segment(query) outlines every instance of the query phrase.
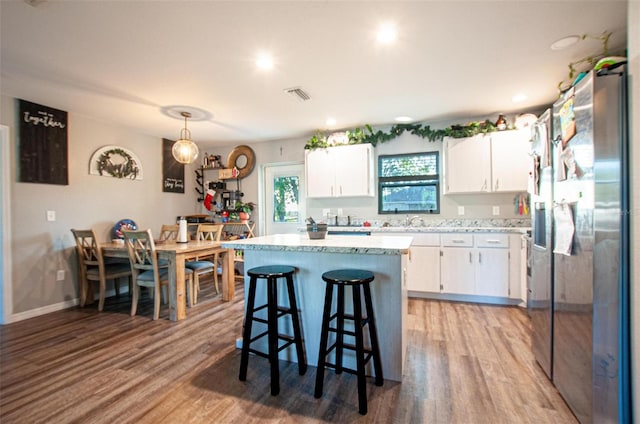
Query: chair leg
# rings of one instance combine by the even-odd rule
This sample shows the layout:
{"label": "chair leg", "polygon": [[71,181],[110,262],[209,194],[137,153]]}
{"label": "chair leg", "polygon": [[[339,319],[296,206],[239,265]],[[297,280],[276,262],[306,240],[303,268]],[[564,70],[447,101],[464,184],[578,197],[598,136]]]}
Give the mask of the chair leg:
{"label": "chair leg", "polygon": [[136,315],[138,299],[140,294],[140,287],[136,284],[134,284],[133,287],[132,301],[131,312],[131,316],[135,316]]}
{"label": "chair leg", "polygon": [[195,270],[192,275],[193,276],[192,291],[193,296],[193,300],[192,304],[197,304],[199,291],[200,291],[199,275]]}
{"label": "chair leg", "polygon": [[371,345],[373,364],[374,362],[375,380],[375,384],[378,386],[382,386],[384,381],[378,340],[377,331],[371,295],[369,284],[363,285],[365,302],[367,313],[368,323]]}
{"label": "chair leg", "polygon": [[305,375],[307,368],[307,364],[302,337],[296,299],[295,296],[292,276],[288,275],[286,278],[287,288],[291,312],[291,316],[296,349],[299,371],[299,375]]}
{"label": "chair leg", "polygon": [[253,315],[255,306],[256,280],[257,281],[256,277],[251,277],[249,285],[249,292],[246,304],[245,321],[243,331],[243,337],[239,378],[240,381],[245,381],[247,373],[249,353],[252,330]]}
{"label": "chair leg", "polygon": [[105,278],[101,278],[99,284],[99,305],[98,310],[101,311],[103,310],[105,301],[106,284],[106,280]]}
{"label": "chair leg", "polygon": [[333,284],[326,284],[324,308],[322,323],[320,344],[319,348],[318,361],[314,394],[314,398],[321,398],[323,390],[324,371],[326,359],[326,354],[328,339],[329,325],[333,292]]}
{"label": "chair leg", "polygon": [[358,286],[352,286],[354,309],[354,326],[356,350],[357,378],[359,412],[362,416],[367,414],[367,403],[366,382],[364,358],[363,354],[364,350],[362,319],[362,311],[360,287]]}
{"label": "chair leg", "polygon": [[83,307],[85,306],[87,299],[88,286],[89,282],[85,279],[81,277],[79,284],[80,292],[80,306]]}
{"label": "chair leg", "polygon": [[116,297],[120,298],[120,278],[116,278],[112,281],[114,281],[114,287],[116,295]]}
{"label": "chair leg", "polygon": [[345,314],[344,295],[345,288],[342,284],[337,287],[337,307],[336,326],[337,330],[336,334],[335,373],[340,375],[342,372],[344,341],[344,318]]}
{"label": "chair leg", "polygon": [[195,300],[194,298],[195,289],[194,291],[193,275],[196,273],[192,274],[191,274],[186,277],[187,281],[187,293],[189,301],[189,307],[193,307],[196,302],[196,298]]}
{"label": "chair leg", "polygon": [[214,266],[213,274],[215,291],[216,291],[216,294],[220,293],[218,281],[218,267],[219,255],[215,253],[213,262]]}
{"label": "chair leg", "polygon": [[277,316],[278,312],[277,305],[277,278],[273,277],[268,277],[268,309],[268,354],[270,363],[271,379],[271,395],[274,396],[279,394],[280,387],[279,384],[279,371],[278,348],[278,323]]}
{"label": "chair leg", "polygon": [[162,295],[161,297],[162,286],[158,284],[154,286],[155,293],[154,300],[154,320],[159,320],[160,302]]}

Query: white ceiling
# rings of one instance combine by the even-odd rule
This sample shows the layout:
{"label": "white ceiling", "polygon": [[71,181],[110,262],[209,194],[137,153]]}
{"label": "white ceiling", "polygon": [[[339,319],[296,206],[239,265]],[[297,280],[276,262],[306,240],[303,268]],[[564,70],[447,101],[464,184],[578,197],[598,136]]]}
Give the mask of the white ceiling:
{"label": "white ceiling", "polygon": [[[625,46],[627,2],[621,1],[298,1],[121,1],[1,0],[1,94],[131,127],[141,133],[176,139],[183,123],[162,112],[165,108],[182,105],[195,112],[205,110],[202,121],[189,121],[194,141],[201,145],[228,144],[310,136],[318,129],[326,129],[325,121],[330,115],[337,120],[334,130],[363,125],[392,125],[396,116],[405,115],[423,123],[528,111],[551,104],[557,95],[557,84],[568,77],[568,63],[601,51],[600,41],[587,39],[563,51],[551,51],[550,43],[571,34],[600,35],[604,30],[612,32],[610,47]],[[377,45],[375,38],[379,24],[392,21],[398,29],[397,41],[391,45]],[[253,61],[260,51],[270,52],[276,60],[272,71],[258,70]],[[284,93],[283,89],[301,86],[312,98],[304,103]],[[519,92],[529,95],[525,102],[514,104],[510,98]]]}

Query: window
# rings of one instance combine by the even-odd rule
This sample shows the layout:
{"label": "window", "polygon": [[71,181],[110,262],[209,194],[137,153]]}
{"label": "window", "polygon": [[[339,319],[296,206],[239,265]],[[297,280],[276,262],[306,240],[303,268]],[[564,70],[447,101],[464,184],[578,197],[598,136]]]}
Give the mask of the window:
{"label": "window", "polygon": [[439,213],[439,156],[438,151],[397,155],[384,155],[378,157],[378,192],[379,204],[378,213],[383,214],[404,212],[421,213]]}
{"label": "window", "polygon": [[274,177],[273,182],[274,190],[274,211],[273,222],[281,223],[288,222],[302,222],[299,211],[299,178],[296,176],[283,176],[279,177]]}

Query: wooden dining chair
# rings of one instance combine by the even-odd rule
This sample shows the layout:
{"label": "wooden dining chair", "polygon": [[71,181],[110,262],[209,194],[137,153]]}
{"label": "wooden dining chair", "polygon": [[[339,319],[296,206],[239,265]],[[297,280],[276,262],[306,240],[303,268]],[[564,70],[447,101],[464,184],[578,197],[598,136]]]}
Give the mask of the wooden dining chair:
{"label": "wooden dining chair", "polygon": [[[185,267],[191,268],[194,272],[194,304],[197,303],[197,300],[200,289],[200,284],[199,277],[212,272],[214,281],[214,285],[216,293],[220,293],[218,282],[218,274],[217,270],[219,261],[219,254],[215,254],[213,257],[203,258],[200,257],[195,260],[191,261],[185,263]],[[196,237],[197,240],[221,241],[222,230],[224,226],[220,224],[199,224],[197,228]]]}
{"label": "wooden dining chair", "polygon": [[119,279],[128,276],[130,284],[132,275],[130,266],[128,262],[105,262],[100,244],[97,240],[95,233],[93,229],[85,230],[70,229],[76,241],[78,261],[78,267],[80,298],[80,306],[84,307],[87,301],[88,295],[92,291],[89,283],[96,280],[99,284],[99,302],[98,307],[99,311],[103,310],[105,301],[106,283],[107,280],[113,280],[116,296],[119,296]]}
{"label": "wooden dining chair", "polygon": [[176,241],[178,236],[179,227],[180,226],[176,224],[170,225],[163,224],[161,228],[159,239],[159,240],[166,241]]}
{"label": "wooden dining chair", "polygon": [[[169,280],[168,263],[162,263],[158,260],[158,256],[151,230],[123,230],[124,237],[130,260],[132,277],[134,282],[133,287],[133,294],[131,312],[131,317],[136,315],[138,301],[140,294],[140,287],[146,287],[153,290],[154,308],[154,314],[153,319],[157,320],[159,317],[161,294],[161,287],[168,286]],[[193,271],[189,269],[185,269],[185,279],[186,277],[188,296],[191,298],[193,291]]]}

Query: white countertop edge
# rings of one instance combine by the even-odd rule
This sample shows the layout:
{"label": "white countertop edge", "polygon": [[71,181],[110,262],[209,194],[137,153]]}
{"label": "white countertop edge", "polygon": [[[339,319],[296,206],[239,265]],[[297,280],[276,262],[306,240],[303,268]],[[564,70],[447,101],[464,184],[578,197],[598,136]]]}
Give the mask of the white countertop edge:
{"label": "white countertop edge", "polygon": [[327,235],[325,239],[312,240],[305,234],[278,234],[223,242],[221,247],[248,250],[307,252],[340,253],[355,254],[398,255],[408,254],[413,238],[410,236],[390,236],[368,237],[357,237],[345,235]]}

